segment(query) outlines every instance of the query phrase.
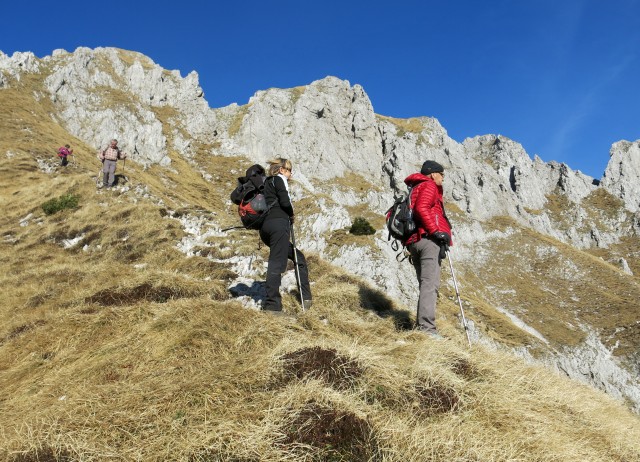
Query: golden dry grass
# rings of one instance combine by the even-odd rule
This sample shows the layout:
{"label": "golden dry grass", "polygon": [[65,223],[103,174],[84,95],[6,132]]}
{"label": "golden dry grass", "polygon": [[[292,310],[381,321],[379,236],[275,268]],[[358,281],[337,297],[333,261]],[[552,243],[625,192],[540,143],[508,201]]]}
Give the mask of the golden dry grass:
{"label": "golden dry grass", "polygon": [[[314,308],[301,314],[294,294],[284,294],[284,311],[297,314],[296,319],[276,318],[242,307],[227,291],[235,274],[228,264],[203,257],[186,257],[175,248],[186,232],[168,212],[206,215],[223,227],[237,222],[226,196],[249,163],[199,153],[193,161],[216,179],[207,183],[191,164],[173,152],[171,169],[127,167],[127,191],[96,191],[93,150],[74,139],[79,152],[76,167],[50,174],[41,171],[35,157],[39,152],[52,156],[57,145],[73,139],[46,115],[46,107],[35,104],[28,91],[0,90],[0,127],[7,135],[0,140],[0,157],[10,150],[16,154],[1,166],[3,215],[0,219],[0,286],[0,459],[13,462],[45,460],[90,461],[132,460],[223,461],[337,460],[360,461],[640,461],[640,420],[606,395],[508,355],[476,345],[469,349],[457,319],[457,307],[450,290],[444,290],[437,310],[442,333],[451,340],[438,342],[406,328],[412,323],[410,313],[378,290],[313,255],[307,255],[314,289]],[[212,237],[205,246],[216,259],[255,253],[256,233],[241,232],[225,237]],[[80,197],[79,208],[46,216],[39,206],[46,200],[70,192]],[[475,321],[482,322],[481,310],[491,313],[484,328],[500,332],[495,312],[482,296],[470,300]],[[592,257],[561,250],[599,271],[604,264]],[[468,286],[477,280],[461,270],[461,280]],[[65,249],[63,241],[81,237],[77,246]],[[144,186],[151,196],[146,198],[134,191]],[[525,335],[511,344],[527,342]]]}
{"label": "golden dry grass", "polygon": [[382,120],[388,121],[395,125],[398,129],[397,136],[401,137],[407,132],[419,134],[424,130],[424,122],[419,118],[414,118],[402,119],[385,116],[378,115],[377,117]]}

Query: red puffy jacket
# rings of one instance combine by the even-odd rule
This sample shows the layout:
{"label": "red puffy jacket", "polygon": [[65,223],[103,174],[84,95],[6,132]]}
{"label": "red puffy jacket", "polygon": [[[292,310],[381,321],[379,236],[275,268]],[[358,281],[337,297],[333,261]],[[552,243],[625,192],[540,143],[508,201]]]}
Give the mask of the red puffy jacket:
{"label": "red puffy jacket", "polygon": [[[404,181],[406,185],[412,188],[411,195],[411,201],[413,212],[413,218],[417,226],[417,231],[409,237],[405,243],[407,245],[417,242],[423,237],[431,235],[439,231],[448,233],[451,237],[451,225],[445,213],[443,203],[443,188],[435,183],[431,177],[418,173],[414,173],[406,178]],[[449,245],[453,245],[450,240]]]}

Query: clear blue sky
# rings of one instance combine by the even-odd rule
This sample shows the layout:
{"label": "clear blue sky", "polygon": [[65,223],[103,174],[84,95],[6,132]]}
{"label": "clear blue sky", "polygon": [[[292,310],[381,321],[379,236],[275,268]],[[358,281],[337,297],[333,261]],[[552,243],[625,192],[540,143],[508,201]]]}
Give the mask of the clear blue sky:
{"label": "clear blue sky", "polygon": [[485,134],[501,134],[521,143],[530,155],[538,154],[544,161],[557,160],[598,179],[605,169],[611,144],[621,139],[640,140],[640,0],[464,0],[354,1],[254,0],[236,1],[121,1],[93,2],[70,0],[56,2],[7,0],[2,7],[3,25],[0,34],[0,50],[10,55],[15,51],[32,51],[40,58],[59,48],[111,46],[141,52],[166,69],[179,69],[183,76],[196,69],[207,100],[212,107],[246,103],[255,91],[275,87],[285,88],[307,84],[330,74],[364,86],[376,113],[393,117],[436,116],[454,140]]}

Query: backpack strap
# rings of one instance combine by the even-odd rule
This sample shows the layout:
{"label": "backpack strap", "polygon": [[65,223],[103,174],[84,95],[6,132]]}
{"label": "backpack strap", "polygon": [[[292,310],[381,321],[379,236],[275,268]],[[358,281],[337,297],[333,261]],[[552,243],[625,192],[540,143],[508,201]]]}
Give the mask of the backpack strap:
{"label": "backpack strap", "polygon": [[[267,204],[267,208],[264,212],[263,215],[265,218],[265,220],[268,213],[269,213],[270,209],[276,205],[278,201],[277,197],[277,193],[275,199],[271,204]],[[273,187],[273,188],[275,192],[275,180],[273,176],[271,178],[271,183]]]}

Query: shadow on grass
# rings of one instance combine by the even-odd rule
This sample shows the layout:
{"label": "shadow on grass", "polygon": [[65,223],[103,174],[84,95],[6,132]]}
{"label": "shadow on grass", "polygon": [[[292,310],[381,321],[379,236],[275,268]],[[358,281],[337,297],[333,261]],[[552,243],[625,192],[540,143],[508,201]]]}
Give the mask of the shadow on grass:
{"label": "shadow on grass", "polygon": [[173,299],[194,297],[200,295],[195,291],[181,290],[180,288],[176,288],[164,286],[155,287],[148,283],[144,283],[134,287],[128,288],[112,288],[100,291],[89,297],[85,298],[85,303],[95,303],[102,306],[121,306],[130,305],[141,301],[145,301],[159,303],[165,303]]}
{"label": "shadow on grass", "polygon": [[366,309],[373,311],[382,318],[393,318],[396,329],[401,330],[412,330],[414,323],[409,312],[405,310],[397,309],[392,299],[382,292],[365,286],[359,286],[359,294],[361,301],[361,306]]}
{"label": "shadow on grass", "polygon": [[245,282],[239,282],[228,288],[233,297],[239,297],[246,296],[251,298],[256,304],[260,304],[264,303],[266,296],[266,286],[264,281],[250,281],[250,285]]}
{"label": "shadow on grass", "polygon": [[125,184],[129,181],[127,176],[121,173],[114,175],[114,186],[121,186]]}

